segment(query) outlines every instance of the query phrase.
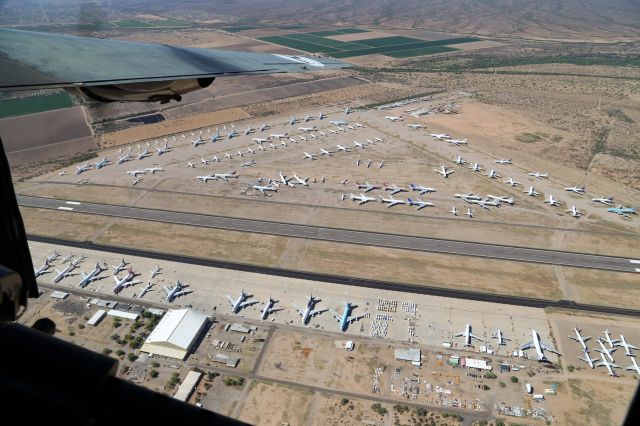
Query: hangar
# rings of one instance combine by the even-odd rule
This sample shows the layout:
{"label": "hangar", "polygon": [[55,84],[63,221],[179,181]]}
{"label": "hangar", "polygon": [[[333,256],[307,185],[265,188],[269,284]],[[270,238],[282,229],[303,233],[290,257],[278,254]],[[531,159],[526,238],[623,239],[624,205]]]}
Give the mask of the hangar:
{"label": "hangar", "polygon": [[169,310],[151,333],[144,343],[141,349],[142,352],[178,359],[185,359],[208,322],[208,318],[206,315],[191,309],[182,309],[178,310]]}

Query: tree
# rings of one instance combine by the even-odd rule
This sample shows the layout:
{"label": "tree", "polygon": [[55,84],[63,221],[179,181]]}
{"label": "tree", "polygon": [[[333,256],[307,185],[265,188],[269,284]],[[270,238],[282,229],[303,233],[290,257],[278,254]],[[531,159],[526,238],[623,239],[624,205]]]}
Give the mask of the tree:
{"label": "tree", "polygon": [[416,414],[421,417],[426,416],[428,415],[428,411],[426,408],[422,407],[418,407],[416,410]]}
{"label": "tree", "polygon": [[487,372],[489,373],[485,374],[485,377],[489,379],[493,379],[497,378],[497,375],[496,374],[492,372]]}
{"label": "tree", "polygon": [[156,370],[151,370],[150,373],[151,378],[157,378],[159,374],[160,373]]}
{"label": "tree", "polygon": [[138,358],[138,356],[133,353],[129,353],[127,357],[130,362],[133,362],[137,360]]}
{"label": "tree", "polygon": [[505,388],[506,386],[506,384],[504,382],[500,381],[499,384],[501,388]]}
{"label": "tree", "polygon": [[350,401],[346,398],[342,398],[340,402],[341,405],[344,406],[348,404],[349,402]]}
{"label": "tree", "polygon": [[159,363],[155,361],[151,363],[151,366],[155,368],[156,368],[160,367],[160,363]]}
{"label": "tree", "polygon": [[510,380],[511,380],[512,383],[518,383],[519,379],[515,376],[511,376]]}
{"label": "tree", "polygon": [[120,357],[124,356],[126,352],[121,349],[119,349],[116,351],[116,355]]}
{"label": "tree", "polygon": [[569,365],[568,367],[567,365],[567,369],[569,372],[573,372],[575,369],[575,367],[573,365]]}
{"label": "tree", "polygon": [[112,353],[112,350],[109,348],[104,348],[102,352],[103,354],[108,355]]}

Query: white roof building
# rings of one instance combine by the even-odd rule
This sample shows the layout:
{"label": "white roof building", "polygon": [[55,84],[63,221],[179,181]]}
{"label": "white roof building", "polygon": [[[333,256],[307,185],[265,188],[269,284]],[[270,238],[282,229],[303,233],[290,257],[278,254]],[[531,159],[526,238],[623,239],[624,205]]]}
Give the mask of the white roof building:
{"label": "white roof building", "polygon": [[409,361],[415,366],[421,366],[421,353],[420,349],[410,348],[412,349],[395,349],[394,356],[396,360]]}
{"label": "white roof building", "polygon": [[94,327],[98,325],[102,319],[106,316],[106,312],[103,310],[99,310],[87,321],[87,325],[94,326]]}
{"label": "white roof building", "polygon": [[190,309],[182,309],[178,310],[169,310],[155,328],[146,340],[140,351],[178,359],[184,359],[190,351],[208,321],[208,317],[204,314]]}
{"label": "white roof building", "polygon": [[187,401],[196,387],[202,375],[202,373],[194,371],[189,371],[189,372],[179,387],[173,398],[183,401]]}
{"label": "white roof building", "polygon": [[492,369],[491,365],[488,364],[486,360],[480,359],[465,358],[465,366],[469,368],[472,368],[491,371]]}

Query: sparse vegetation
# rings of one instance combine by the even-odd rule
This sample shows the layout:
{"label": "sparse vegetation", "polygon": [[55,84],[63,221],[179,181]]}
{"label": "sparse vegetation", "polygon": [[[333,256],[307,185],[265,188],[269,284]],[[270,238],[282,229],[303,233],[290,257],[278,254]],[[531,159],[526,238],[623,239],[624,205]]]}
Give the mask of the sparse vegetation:
{"label": "sparse vegetation", "polygon": [[512,375],[510,379],[512,383],[518,383],[519,381],[518,377],[514,376],[513,377]]}
{"label": "sparse vegetation", "polygon": [[150,373],[149,372],[151,378],[157,378],[159,374],[160,373],[156,370],[151,370]]}
{"label": "sparse vegetation", "polygon": [[499,384],[501,388],[505,388],[506,386],[506,384],[504,382],[500,381]]}
{"label": "sparse vegetation", "polygon": [[575,370],[575,366],[571,365],[569,365],[568,364],[567,369],[569,372],[573,372]]}
{"label": "sparse vegetation", "polygon": [[533,143],[541,141],[543,139],[539,135],[525,132],[520,134],[515,137],[516,140],[523,143]]}
{"label": "sparse vegetation", "polygon": [[178,373],[173,373],[166,385],[169,388],[173,389],[180,381]]}
{"label": "sparse vegetation", "polygon": [[137,360],[138,358],[138,356],[133,353],[129,353],[127,357],[127,359],[131,362],[133,362]]}
{"label": "sparse vegetation", "polygon": [[380,403],[376,403],[371,406],[371,408],[372,410],[381,416],[383,416],[387,413],[387,409],[383,407],[382,406]]}
{"label": "sparse vegetation", "polygon": [[242,377],[235,377],[227,376],[223,381],[223,382],[226,386],[241,387],[244,385],[245,381],[246,380]]}
{"label": "sparse vegetation", "polygon": [[346,398],[342,398],[340,401],[340,405],[344,406],[348,404],[349,402],[350,401]]}
{"label": "sparse vegetation", "polygon": [[108,355],[112,353],[112,350],[109,348],[104,348],[102,351],[102,352],[104,355]]}
{"label": "sparse vegetation", "polygon": [[487,372],[489,373],[485,374],[485,377],[489,379],[496,379],[497,377],[497,375],[496,374],[492,372]]}
{"label": "sparse vegetation", "polygon": [[116,354],[118,357],[122,357],[127,353],[124,350],[120,349],[119,348],[116,352]]}

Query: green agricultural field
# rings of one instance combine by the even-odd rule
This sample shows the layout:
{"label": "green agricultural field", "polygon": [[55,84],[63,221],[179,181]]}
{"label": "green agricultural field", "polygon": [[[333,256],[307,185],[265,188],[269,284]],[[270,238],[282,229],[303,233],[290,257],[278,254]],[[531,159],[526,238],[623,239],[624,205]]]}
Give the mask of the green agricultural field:
{"label": "green agricultural field", "polygon": [[127,19],[125,20],[115,21],[114,24],[122,28],[144,28],[151,27],[151,25],[142,21],[141,21],[134,19]]}
{"label": "green agricultural field", "polygon": [[347,34],[352,34],[368,32],[370,31],[362,29],[356,28],[344,28],[346,29],[341,29],[325,31],[311,32],[307,34],[324,37],[340,35]]}
{"label": "green agricultural field", "polygon": [[191,24],[189,23],[184,21],[173,19],[166,19],[164,20],[152,21],[148,22],[148,24],[154,27],[175,27],[188,26]]}
{"label": "green agricultural field", "polygon": [[282,36],[269,36],[258,38],[260,40],[288,47],[295,49],[304,51],[309,52],[316,52],[332,54],[340,51],[340,50],[333,48],[312,43],[305,42],[297,40]]}
{"label": "green agricultural field", "polygon": [[29,114],[52,110],[74,106],[68,93],[63,92],[55,94],[42,96],[36,96],[18,99],[7,100],[0,102],[0,118],[4,118]]}
{"label": "green agricultural field", "polygon": [[436,46],[432,47],[428,47],[397,51],[384,54],[388,56],[395,58],[406,58],[418,56],[429,55],[440,53],[450,52],[460,50],[455,48],[444,46]]}
{"label": "green agricultural field", "polygon": [[[344,58],[377,54],[385,55],[396,58],[405,58],[454,51],[459,50],[446,45],[466,43],[480,40],[476,38],[468,37],[428,41],[420,39],[402,36],[395,36],[372,39],[367,39],[350,42],[344,42],[330,39],[325,37],[340,34],[353,33],[355,29],[345,29],[341,30],[301,33],[264,37],[258,39],[260,40],[312,53],[318,52],[330,55],[339,59]],[[357,32],[367,32],[362,30]]]}

